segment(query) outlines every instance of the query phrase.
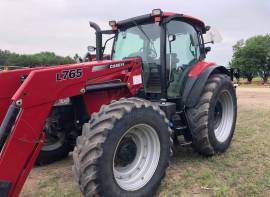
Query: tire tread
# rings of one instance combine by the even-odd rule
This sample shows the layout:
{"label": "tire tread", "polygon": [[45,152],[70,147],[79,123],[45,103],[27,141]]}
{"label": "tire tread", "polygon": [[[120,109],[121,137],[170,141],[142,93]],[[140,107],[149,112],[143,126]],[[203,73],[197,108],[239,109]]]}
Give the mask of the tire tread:
{"label": "tire tread", "polygon": [[[117,120],[121,119],[125,114],[130,113],[133,109],[147,108],[151,108],[161,115],[167,125],[169,122],[164,112],[160,110],[160,108],[153,106],[149,101],[138,98],[131,97],[133,98],[123,99],[123,98],[118,101],[112,101],[110,105],[103,105],[98,113],[94,113],[91,118],[90,121],[83,126],[82,136],[77,139],[77,145],[74,150],[73,154],[73,158],[74,162],[73,171],[75,175],[76,181],[79,183],[80,189],[85,196],[103,196],[104,191],[100,191],[100,181],[97,176],[98,170],[98,161],[103,154],[103,150],[102,146],[105,142],[109,131],[113,126]],[[87,174],[86,172],[88,168],[92,168],[91,174]],[[168,125],[168,129],[171,135],[172,132]],[[164,173],[161,177],[165,176],[165,171]],[[160,182],[155,186],[158,187]],[[168,161],[167,167],[169,164],[169,159]]]}

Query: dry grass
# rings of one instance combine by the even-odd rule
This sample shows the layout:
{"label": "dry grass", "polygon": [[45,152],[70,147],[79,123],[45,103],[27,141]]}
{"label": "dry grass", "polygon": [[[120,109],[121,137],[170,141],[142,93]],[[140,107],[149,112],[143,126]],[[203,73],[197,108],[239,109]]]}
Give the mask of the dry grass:
{"label": "dry grass", "polygon": [[[168,169],[166,178],[164,180],[156,196],[255,196],[270,196],[270,98],[270,88],[243,88],[241,87],[237,89],[238,95],[238,119],[236,131],[230,148],[225,154],[219,155],[209,158],[202,157],[196,153],[189,147],[183,148],[179,148],[177,154],[173,157],[170,168]],[[33,169],[25,185],[21,197],[47,196],[52,197],[70,196],[75,197],[81,195],[73,179],[71,171],[72,161],[70,156],[68,159],[48,166]]]}

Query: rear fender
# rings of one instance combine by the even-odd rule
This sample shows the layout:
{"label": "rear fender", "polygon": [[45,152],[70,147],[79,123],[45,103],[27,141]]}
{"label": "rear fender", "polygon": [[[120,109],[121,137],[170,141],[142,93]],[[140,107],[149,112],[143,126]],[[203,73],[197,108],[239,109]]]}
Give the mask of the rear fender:
{"label": "rear fender", "polygon": [[230,72],[223,66],[220,66],[212,64],[207,67],[199,73],[196,75],[189,76],[186,82],[186,83],[183,95],[183,102],[186,107],[194,107],[197,103],[198,102],[201,95],[208,79],[210,75],[214,74],[215,73],[222,73],[227,75],[230,76]]}

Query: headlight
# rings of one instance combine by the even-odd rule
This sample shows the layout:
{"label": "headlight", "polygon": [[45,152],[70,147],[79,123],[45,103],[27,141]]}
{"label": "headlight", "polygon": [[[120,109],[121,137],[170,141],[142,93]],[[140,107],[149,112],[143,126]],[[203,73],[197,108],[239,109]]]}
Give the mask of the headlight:
{"label": "headlight", "polygon": [[59,100],[55,102],[54,106],[64,106],[72,104],[71,103],[71,101],[69,97],[63,99],[59,99]]}

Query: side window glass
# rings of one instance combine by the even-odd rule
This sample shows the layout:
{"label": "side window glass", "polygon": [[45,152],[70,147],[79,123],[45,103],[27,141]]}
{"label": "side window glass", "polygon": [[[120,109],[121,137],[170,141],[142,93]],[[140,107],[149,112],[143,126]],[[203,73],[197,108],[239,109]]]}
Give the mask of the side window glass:
{"label": "side window glass", "polygon": [[171,98],[176,98],[180,97],[181,89],[183,82],[185,74],[189,67],[199,60],[200,54],[199,42],[198,38],[197,33],[193,26],[185,22],[179,21],[170,21],[167,26],[167,52],[166,50],[167,56],[167,67],[169,75],[169,85],[167,94]]}
{"label": "side window glass", "polygon": [[189,64],[189,62],[196,58],[196,49],[193,43],[193,41],[190,35],[188,34],[176,34],[175,41],[174,40],[171,44],[171,53],[175,53],[178,59],[177,66],[178,67],[180,66]]}
{"label": "side window glass", "polygon": [[[175,35],[175,40],[170,43],[168,39],[167,42],[167,54],[174,54],[177,59],[176,67],[182,67],[186,65],[188,65],[195,60],[199,59],[200,54],[199,45],[197,34],[197,33],[193,27],[187,23],[179,21],[171,21],[167,26],[167,35]],[[171,48],[171,51],[168,50]]]}

